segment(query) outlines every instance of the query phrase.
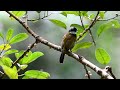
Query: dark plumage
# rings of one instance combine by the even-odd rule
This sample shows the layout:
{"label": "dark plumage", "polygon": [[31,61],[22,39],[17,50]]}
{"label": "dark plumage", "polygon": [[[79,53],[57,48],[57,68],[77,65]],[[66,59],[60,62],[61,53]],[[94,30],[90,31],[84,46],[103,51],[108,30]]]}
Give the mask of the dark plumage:
{"label": "dark plumage", "polygon": [[77,36],[76,35],[77,29],[75,28],[71,28],[68,33],[64,35],[61,43],[61,52],[60,61],[59,59],[60,63],[63,63],[64,57],[66,52],[70,50],[74,47]]}

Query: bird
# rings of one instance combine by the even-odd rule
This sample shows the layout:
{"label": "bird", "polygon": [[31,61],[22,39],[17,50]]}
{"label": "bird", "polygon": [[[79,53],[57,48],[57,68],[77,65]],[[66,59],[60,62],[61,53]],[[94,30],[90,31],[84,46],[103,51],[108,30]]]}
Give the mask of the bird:
{"label": "bird", "polygon": [[76,32],[77,34],[77,29],[74,27],[72,27],[63,37],[61,43],[61,53],[59,61],[61,63],[63,63],[65,54],[66,52],[71,51],[75,44],[77,37]]}

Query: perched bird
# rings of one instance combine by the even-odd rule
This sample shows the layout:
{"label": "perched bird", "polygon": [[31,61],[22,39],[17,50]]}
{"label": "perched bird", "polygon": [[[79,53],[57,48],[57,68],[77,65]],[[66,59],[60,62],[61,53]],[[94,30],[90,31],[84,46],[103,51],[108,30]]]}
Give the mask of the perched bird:
{"label": "perched bird", "polygon": [[67,53],[70,49],[71,52],[71,50],[74,46],[77,38],[76,31],[77,33],[77,29],[75,27],[71,28],[68,32],[69,33],[66,33],[63,37],[61,44],[61,55],[59,60],[61,64],[62,63],[63,63],[64,58],[66,51]]}

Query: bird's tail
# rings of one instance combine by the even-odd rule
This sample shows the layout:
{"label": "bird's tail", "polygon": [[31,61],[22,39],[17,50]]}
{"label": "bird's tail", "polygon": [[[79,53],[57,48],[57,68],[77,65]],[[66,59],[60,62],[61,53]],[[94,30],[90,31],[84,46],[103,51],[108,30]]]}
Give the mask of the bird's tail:
{"label": "bird's tail", "polygon": [[64,59],[65,53],[61,53],[60,60],[59,59],[60,63],[63,63]]}

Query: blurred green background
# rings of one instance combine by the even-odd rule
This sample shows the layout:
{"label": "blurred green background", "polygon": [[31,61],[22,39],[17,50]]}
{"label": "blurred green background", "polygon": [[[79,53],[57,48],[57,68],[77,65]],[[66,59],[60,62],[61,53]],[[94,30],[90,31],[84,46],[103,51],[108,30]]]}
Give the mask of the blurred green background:
{"label": "blurred green background", "polygon": [[[43,56],[39,58],[35,61],[29,64],[29,67],[26,69],[30,69],[41,70],[48,72],[51,76],[50,79],[87,79],[85,76],[85,71],[83,65],[78,62],[72,58],[67,56],[68,55],[65,56],[64,63],[62,64],[59,63],[60,52],[59,52],[55,50],[51,49],[45,45],[44,45],[40,43],[33,49],[32,48],[33,53],[35,51],[40,51],[44,53],[44,56]],[[57,45],[60,45],[60,43],[64,34],[70,29],[70,25],[74,23],[79,24],[80,22],[79,16],[69,15],[66,17],[58,13],[62,12],[60,11],[49,11],[48,14],[52,14],[50,16],[36,22],[28,22],[29,27],[36,33],[45,39]],[[99,47],[104,48],[110,55],[111,56],[111,60],[109,64],[108,65],[112,67],[113,71],[113,72],[117,78],[120,78],[120,74],[119,76],[120,70],[120,62],[119,58],[120,52],[120,30],[112,28],[102,33],[102,35],[98,38],[96,33],[98,28],[104,21],[100,21],[102,22],[97,22],[91,29],[98,48]],[[0,32],[4,33],[4,35],[9,28],[13,28],[15,31],[14,30],[14,35],[21,32],[24,32],[28,33],[26,31],[17,21],[13,20],[10,19],[8,14],[6,12],[2,11],[0,11]],[[94,64],[101,68],[104,68],[105,66],[106,65],[102,65],[96,60],[95,55],[95,51],[96,47],[94,46],[91,47],[87,49],[81,49],[78,51],[76,53],[81,55]],[[25,50],[29,44],[31,44],[36,40],[30,35],[29,34],[29,38],[26,40],[22,42],[12,45],[12,48],[20,50]],[[64,22],[67,26],[67,30],[64,29],[52,23],[48,20],[49,18],[54,19],[60,20]],[[108,11],[105,15],[105,19],[107,19],[115,16],[116,13],[120,14],[120,12],[118,11]],[[28,11],[28,18],[30,19],[34,19],[38,18],[38,13],[35,11]],[[98,79],[101,77],[94,72],[94,71],[89,68],[88,68],[92,73],[91,79]],[[91,38],[88,34],[81,42],[90,41],[92,42]],[[15,57],[14,54],[10,56],[13,61],[17,59]],[[91,23],[86,20],[85,19],[84,23]],[[44,13],[42,10],[41,17],[43,17]],[[0,39],[0,44],[3,44],[2,39]],[[120,17],[116,18],[119,22]],[[95,10],[94,12],[90,11],[89,13],[95,13]]]}

